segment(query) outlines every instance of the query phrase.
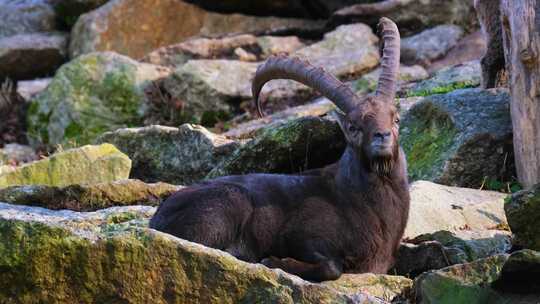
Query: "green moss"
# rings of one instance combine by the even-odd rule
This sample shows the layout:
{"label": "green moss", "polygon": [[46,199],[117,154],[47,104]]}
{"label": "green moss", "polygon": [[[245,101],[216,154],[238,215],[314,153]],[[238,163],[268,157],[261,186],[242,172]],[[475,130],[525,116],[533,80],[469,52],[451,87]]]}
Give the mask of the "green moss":
{"label": "green moss", "polygon": [[451,120],[435,106],[431,104],[426,104],[416,113],[411,113],[411,116],[402,123],[401,144],[407,156],[408,168],[409,175],[413,180],[426,179],[430,179],[437,170],[443,165],[444,157],[452,146],[456,135],[456,130]]}
{"label": "green moss", "polygon": [[459,89],[461,89],[477,87],[477,84],[467,81],[463,82],[458,82],[449,84],[445,86],[436,87],[429,89],[417,91],[410,91],[408,92],[406,97],[431,96],[429,95],[440,94],[445,94],[453,91]]}
{"label": "green moss", "polygon": [[231,114],[225,111],[221,110],[219,111],[207,111],[203,112],[203,113],[200,120],[200,124],[204,126],[211,127],[215,126],[217,123],[226,121],[230,119],[231,119]]}

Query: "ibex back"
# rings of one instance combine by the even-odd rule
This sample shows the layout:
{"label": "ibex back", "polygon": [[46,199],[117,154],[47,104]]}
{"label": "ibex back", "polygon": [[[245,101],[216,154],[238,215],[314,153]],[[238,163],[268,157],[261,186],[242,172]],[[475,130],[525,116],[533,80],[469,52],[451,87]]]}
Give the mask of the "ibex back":
{"label": "ibex back", "polygon": [[273,79],[292,79],[312,87],[334,102],[343,113],[337,116],[348,143],[342,158],[335,164],[299,175],[257,174],[222,177],[183,189],[162,203],[150,223],[150,227],[189,240],[226,251],[242,260],[262,263],[273,268],[279,268],[309,280],[318,281],[336,279],[344,272],[366,272],[385,273],[392,265],[408,218],[409,198],[405,157],[398,143],[398,130],[399,118],[394,102],[400,53],[400,37],[396,26],[390,19],[382,18],[379,27],[383,42],[382,71],[375,94],[361,99],[346,85],[324,71],[298,59],[274,57],[259,67],[253,82],[253,94],[258,109],[262,116],[259,94],[265,83]]}

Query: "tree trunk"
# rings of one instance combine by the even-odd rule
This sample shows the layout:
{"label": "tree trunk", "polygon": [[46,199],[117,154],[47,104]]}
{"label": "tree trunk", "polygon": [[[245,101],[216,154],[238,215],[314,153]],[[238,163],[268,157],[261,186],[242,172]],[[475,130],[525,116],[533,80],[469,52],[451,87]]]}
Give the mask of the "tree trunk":
{"label": "tree trunk", "polygon": [[504,52],[507,71],[509,72],[509,84],[511,92],[511,112],[513,127],[513,135],[516,166],[518,178],[524,187],[529,187],[536,183],[540,182],[540,34],[539,30],[540,14],[540,1],[532,0],[501,0],[501,19],[503,30]]}

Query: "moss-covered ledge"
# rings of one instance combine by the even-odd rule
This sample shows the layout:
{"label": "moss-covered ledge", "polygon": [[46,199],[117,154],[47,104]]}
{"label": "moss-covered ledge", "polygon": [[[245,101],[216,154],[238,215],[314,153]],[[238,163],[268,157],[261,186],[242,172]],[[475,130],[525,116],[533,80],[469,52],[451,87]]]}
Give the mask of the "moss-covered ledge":
{"label": "moss-covered ledge", "polygon": [[148,219],[156,208],[144,206],[118,207],[93,212],[53,211],[35,207],[19,206],[0,203],[0,303],[113,303],[382,303],[382,301],[362,293],[359,288],[338,289],[322,284],[313,284],[278,270],[271,270],[259,264],[251,264],[239,261],[227,253],[183,240],[146,228]]}

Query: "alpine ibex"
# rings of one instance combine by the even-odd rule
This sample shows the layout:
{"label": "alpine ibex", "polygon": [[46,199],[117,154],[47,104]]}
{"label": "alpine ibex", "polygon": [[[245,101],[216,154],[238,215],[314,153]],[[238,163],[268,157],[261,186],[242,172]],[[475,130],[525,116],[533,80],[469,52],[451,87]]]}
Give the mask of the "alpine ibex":
{"label": "alpine ibex", "polygon": [[347,86],[325,71],[300,60],[274,56],[258,68],[252,86],[253,95],[258,109],[262,115],[259,95],[264,84],[273,79],[291,79],[312,87],[334,102],[343,113],[338,115],[338,121],[345,135],[347,146],[340,160],[335,164],[300,175],[256,174],[222,177],[182,189],[161,204],[150,223],[150,227],[189,240],[226,251],[242,260],[262,263],[272,268],[279,268],[309,280],[318,281],[336,279],[344,272],[364,272],[385,273],[391,267],[408,219],[409,203],[408,183],[405,156],[398,143],[399,116],[394,103],[400,54],[400,36],[396,25],[389,18],[380,18],[379,31],[382,35],[382,69],[376,93],[361,99]]}
{"label": "alpine ibex", "polygon": [[480,23],[487,42],[487,49],[485,54],[481,61],[482,75],[482,88],[492,88],[504,81],[505,63],[503,43],[500,7],[500,0],[474,0],[474,6]]}

